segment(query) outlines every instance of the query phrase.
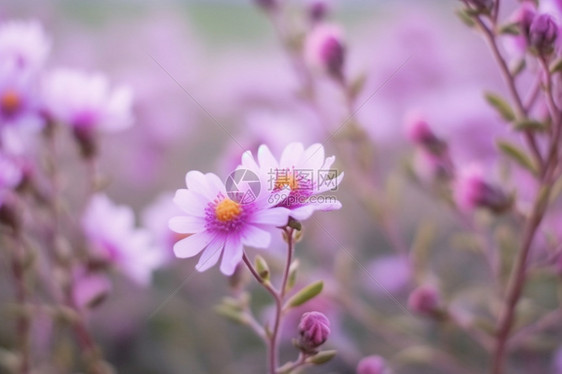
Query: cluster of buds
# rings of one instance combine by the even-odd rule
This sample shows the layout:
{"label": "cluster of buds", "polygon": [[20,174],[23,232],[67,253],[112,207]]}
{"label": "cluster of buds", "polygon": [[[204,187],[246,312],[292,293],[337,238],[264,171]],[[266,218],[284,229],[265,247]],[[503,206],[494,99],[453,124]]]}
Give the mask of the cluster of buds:
{"label": "cluster of buds", "polygon": [[557,39],[559,26],[550,14],[542,13],[538,13],[534,5],[529,2],[524,2],[517,11],[514,16],[514,20],[519,26],[520,32],[531,52],[541,56],[549,56],[554,50],[555,43]]}
{"label": "cluster of buds", "polygon": [[302,316],[298,326],[299,332],[299,339],[294,344],[305,354],[309,355],[316,354],[320,346],[326,342],[330,334],[330,323],[327,317],[322,313],[316,311],[304,313]]}

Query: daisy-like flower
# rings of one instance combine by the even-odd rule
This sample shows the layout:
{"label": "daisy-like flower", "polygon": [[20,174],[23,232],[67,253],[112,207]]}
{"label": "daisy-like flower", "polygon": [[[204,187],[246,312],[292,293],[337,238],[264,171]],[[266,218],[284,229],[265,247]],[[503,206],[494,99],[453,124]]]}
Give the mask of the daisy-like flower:
{"label": "daisy-like flower", "polygon": [[14,63],[6,61],[0,65],[0,126],[8,124],[34,125],[38,125],[43,122],[39,113],[39,97],[35,83],[35,77],[30,71],[19,69]]}
{"label": "daisy-like flower", "polygon": [[89,133],[97,129],[107,132],[119,131],[132,126],[132,93],[130,89],[122,86],[111,90],[108,79],[102,74],[88,74],[78,71],[67,69],[60,69],[52,72],[46,77],[43,88],[43,95],[47,113],[55,120],[73,127],[75,131]]}
{"label": "daisy-like flower", "polygon": [[283,151],[279,161],[275,158],[267,146],[263,145],[259,147],[256,160],[249,151],[242,155],[242,167],[251,171],[261,176],[262,180],[266,180],[266,185],[269,191],[273,193],[269,199],[274,205],[290,209],[290,216],[298,220],[304,220],[310,217],[315,210],[327,211],[341,209],[341,203],[333,196],[324,196],[319,194],[337,189],[345,173],[339,173],[332,166],[336,158],[332,156],[325,158],[324,147],[320,144],[315,144],[305,149],[301,143],[291,143]]}
{"label": "daisy-like flower", "polygon": [[91,245],[92,255],[98,259],[114,265],[139,284],[144,285],[149,283],[152,271],[162,264],[164,257],[152,244],[150,235],[147,231],[135,227],[135,218],[132,209],[126,206],[116,206],[106,195],[98,194],[91,199],[82,219],[82,228]]}
{"label": "daisy-like flower", "polygon": [[50,43],[45,35],[42,26],[36,21],[10,21],[0,24],[0,61],[6,62],[10,62],[22,69],[35,71],[41,67],[44,63],[50,50]]}
{"label": "daisy-like flower", "polygon": [[[191,258],[203,252],[195,269],[202,272],[214,266],[222,255],[220,269],[222,273],[229,276],[233,274],[236,267],[241,261],[243,256],[243,245],[258,248],[267,248],[271,240],[271,230],[277,227],[286,225],[288,221],[289,210],[281,207],[272,208],[268,193],[253,193],[249,199],[246,193],[240,195],[231,191],[227,192],[226,187],[216,175],[211,173],[204,174],[198,171],[189,171],[186,176],[187,189],[178,189],[173,200],[185,213],[185,215],[174,217],[168,222],[171,230],[179,234],[193,234],[174,244],[174,254],[180,258]],[[249,180],[250,187],[255,186],[258,182],[255,174],[243,174],[237,179],[235,186],[239,186],[238,181]]]}

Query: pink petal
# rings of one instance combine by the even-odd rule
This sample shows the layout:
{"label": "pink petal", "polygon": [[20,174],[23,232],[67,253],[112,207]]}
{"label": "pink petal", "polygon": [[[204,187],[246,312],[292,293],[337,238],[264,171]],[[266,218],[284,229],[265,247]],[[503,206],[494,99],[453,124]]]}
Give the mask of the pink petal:
{"label": "pink petal", "polygon": [[224,249],[224,252],[220,268],[221,272],[226,275],[229,276],[233,274],[236,267],[241,261],[243,256],[243,248],[242,244],[239,239],[233,236],[227,238]]}
{"label": "pink petal", "polygon": [[258,160],[260,167],[268,170],[271,169],[275,170],[274,169],[278,168],[278,163],[277,161],[269,149],[266,145],[261,145],[258,150]]}
{"label": "pink petal", "polygon": [[271,241],[271,237],[270,233],[257,227],[249,224],[242,234],[242,243],[247,246],[258,248],[267,248]]}
{"label": "pink petal", "polygon": [[280,163],[280,167],[285,168],[290,167],[297,166],[297,164],[302,158],[304,151],[304,146],[300,143],[290,143],[284,150],[281,157]]}
{"label": "pink petal", "polygon": [[[325,181],[322,185],[318,187],[317,192],[315,192],[319,194],[327,191],[331,191],[335,190],[335,186],[339,186],[343,178],[344,174],[344,172],[340,172],[336,178],[336,181],[331,180],[329,181]],[[324,169],[322,170],[326,170],[328,169]]]}
{"label": "pink petal", "polygon": [[218,177],[212,173],[204,174],[198,171],[191,171],[186,174],[186,184],[189,190],[205,197],[209,200],[214,200],[220,192],[224,192],[224,187],[222,183]]}
{"label": "pink petal", "polygon": [[208,231],[204,231],[199,233],[192,235],[179,241],[175,243],[173,249],[176,257],[181,258],[188,258],[198,255],[214,238]]}
{"label": "pink petal", "polygon": [[302,163],[303,161],[303,169],[318,169],[322,168],[324,161],[325,153],[324,148],[321,144],[317,143],[307,148],[304,153]]}
{"label": "pink petal", "polygon": [[196,268],[199,272],[203,272],[214,266],[218,261],[222,252],[222,250],[225,244],[225,241],[223,237],[217,236],[206,248],[198,262]]}
{"label": "pink petal", "polygon": [[205,221],[202,217],[186,216],[177,216],[169,219],[169,229],[177,233],[184,234],[191,234],[199,232],[204,231],[205,227]]}

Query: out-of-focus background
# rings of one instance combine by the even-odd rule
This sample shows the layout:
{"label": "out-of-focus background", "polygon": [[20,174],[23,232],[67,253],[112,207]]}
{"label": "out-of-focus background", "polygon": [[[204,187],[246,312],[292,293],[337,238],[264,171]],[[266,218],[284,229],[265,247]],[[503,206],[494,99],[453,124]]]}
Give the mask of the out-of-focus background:
{"label": "out-of-focus background", "polygon": [[[127,131],[102,138],[100,169],[108,184],[107,193],[114,201],[134,207],[139,224],[162,236],[166,228],[172,192],[183,187],[186,171],[214,172],[224,179],[237,164],[242,151],[266,144],[278,154],[289,141],[322,142],[330,155],[335,153],[332,135],[345,125],[345,103],[332,81],[320,78],[322,105],[331,123],[323,123],[301,99],[298,80],[267,16],[249,0],[168,2],[164,1],[1,1],[0,22],[13,19],[39,19],[53,43],[48,65],[104,72],[113,84],[126,84],[133,88],[135,125]],[[479,162],[492,167],[499,166],[493,136],[510,136],[498,117],[482,98],[483,89],[504,92],[501,80],[483,41],[455,16],[456,1],[431,0],[329,1],[329,20],[344,28],[347,54],[346,72],[350,77],[368,76],[356,116],[376,147],[376,165],[386,182],[384,199],[391,207],[392,219],[405,243],[410,243],[422,225],[435,233],[430,256],[431,272],[441,280],[444,296],[451,303],[462,296],[465,303],[490,283],[481,257],[462,240],[463,230],[452,214],[410,183],[404,165],[413,156],[404,134],[405,120],[411,112],[421,112],[439,135],[447,139],[457,164]],[[265,351],[260,341],[245,328],[231,323],[213,312],[213,307],[231,291],[228,280],[215,268],[202,274],[194,271],[195,261],[174,259],[169,245],[162,245],[169,258],[167,265],[155,272],[152,285],[143,289],[116,273],[112,292],[89,320],[107,358],[120,373],[142,374],[157,373],[258,373],[264,370]],[[327,292],[309,307],[329,314],[334,331],[327,345],[340,351],[336,360],[324,367],[310,369],[309,373],[354,373],[357,360],[372,353],[392,357],[396,349],[377,328],[367,328],[355,309],[334,296],[343,293],[374,310],[373,325],[400,326],[420,339],[414,346],[448,344],[447,349],[456,351],[461,365],[479,372],[486,365],[487,353],[466,338],[454,335],[444,343],[433,324],[415,319],[404,307],[418,275],[394,250],[389,236],[358,200],[353,186],[344,181],[336,193],[344,205],[341,211],[317,214],[314,221],[306,222],[303,241],[297,245],[296,255],[301,258],[300,285],[320,278],[327,279]],[[295,335],[299,310],[288,316],[283,336],[282,358],[290,359],[296,353],[289,340]],[[270,319],[269,296],[253,285],[255,314],[263,321]],[[299,15],[312,2],[288,1],[297,28],[305,21]],[[413,365],[400,373],[446,373],[427,365]],[[75,349],[71,336],[57,344],[61,358]],[[0,338],[9,346],[9,326],[1,325]],[[45,321],[35,334],[57,327]],[[265,255],[273,260],[282,252],[272,249]],[[76,184],[86,177],[77,170]],[[37,339],[35,345],[51,344]]]}

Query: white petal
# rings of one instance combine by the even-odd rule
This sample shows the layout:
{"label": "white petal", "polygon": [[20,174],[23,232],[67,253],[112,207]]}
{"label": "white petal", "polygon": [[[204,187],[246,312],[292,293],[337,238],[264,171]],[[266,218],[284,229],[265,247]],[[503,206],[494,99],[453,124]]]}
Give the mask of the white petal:
{"label": "white petal", "polygon": [[247,246],[258,248],[267,248],[271,241],[271,237],[270,233],[257,227],[249,224],[242,234],[242,243]]}
{"label": "white petal", "polygon": [[341,182],[343,178],[344,174],[344,172],[342,172],[337,176],[335,181],[332,180],[324,181],[321,186],[319,186],[316,192],[317,193],[319,194],[328,191],[335,191]]}
{"label": "white petal", "polygon": [[205,221],[202,217],[186,216],[177,216],[170,219],[168,227],[173,231],[177,233],[184,234],[191,234],[203,231],[205,228]]}
{"label": "white petal", "polygon": [[180,189],[176,191],[173,201],[179,207],[185,212],[192,216],[203,217],[205,216],[205,210],[209,201],[197,194],[191,191],[184,189]]}
{"label": "white petal", "polygon": [[233,274],[236,267],[241,261],[243,256],[243,248],[242,244],[239,239],[233,236],[227,238],[224,249],[224,252],[220,268],[221,272],[226,275],[229,276]]}
{"label": "white petal", "polygon": [[213,240],[213,236],[209,232],[205,231],[190,236],[179,241],[175,243],[173,248],[175,253],[176,257],[181,258],[189,258],[195,256],[199,253]]}
{"label": "white petal", "polygon": [[290,212],[287,208],[271,208],[263,210],[254,213],[250,220],[251,223],[254,223],[267,225],[282,226],[287,223]]}
{"label": "white petal", "polygon": [[200,272],[206,271],[217,263],[219,259],[225,244],[225,241],[223,237],[217,236],[207,247],[203,253],[197,265],[196,264],[196,269]]}
{"label": "white petal", "polygon": [[[218,177],[210,173],[206,175],[198,171],[191,171],[186,174],[186,184],[189,190],[205,197],[211,201],[215,199],[220,191],[215,184]],[[221,184],[223,182],[218,182]]]}
{"label": "white petal", "polygon": [[290,215],[292,217],[295,219],[299,220],[303,220],[307,219],[314,213],[315,209],[315,207],[311,205],[304,205],[306,206],[299,207],[295,209],[291,210]]}
{"label": "white petal", "polygon": [[304,152],[304,148],[302,143],[290,143],[284,150],[281,157],[280,164],[280,168],[289,168],[296,167],[298,163],[302,158]]}
{"label": "white petal", "polygon": [[266,145],[261,145],[258,150],[258,160],[260,167],[267,170],[271,169],[275,170],[279,166],[278,162],[273,155],[269,149]]}
{"label": "white petal", "polygon": [[316,170],[322,168],[324,162],[324,158],[325,154],[324,152],[324,148],[321,144],[317,143],[307,148],[304,154],[302,162],[302,167],[305,169],[311,169]]}

